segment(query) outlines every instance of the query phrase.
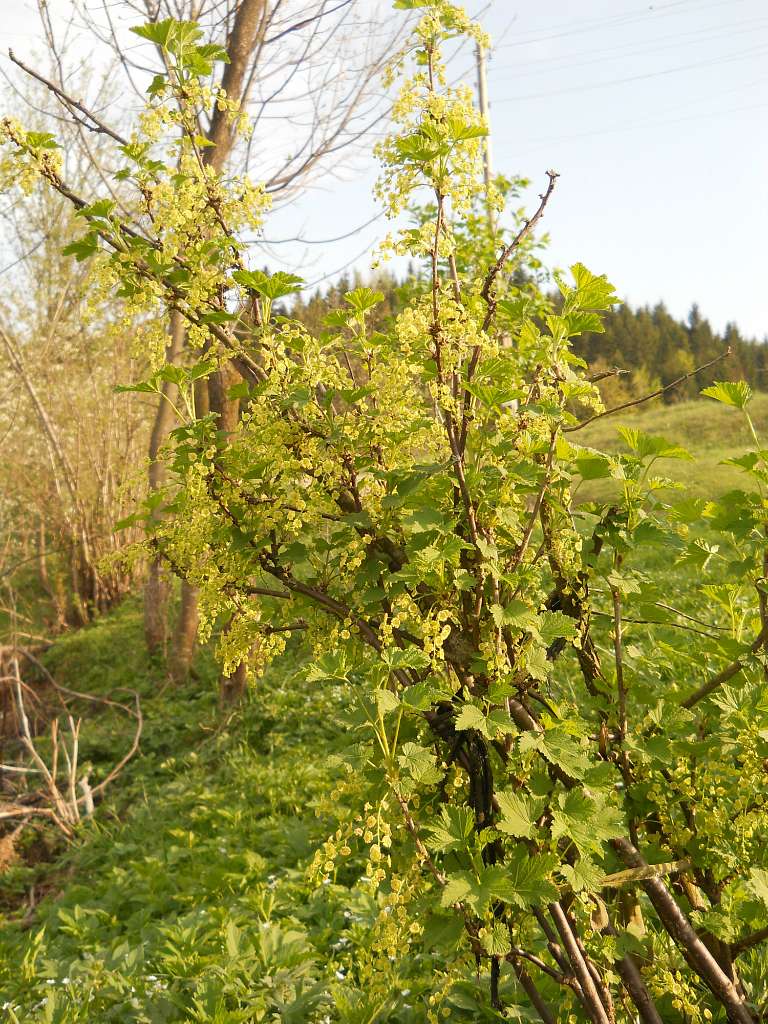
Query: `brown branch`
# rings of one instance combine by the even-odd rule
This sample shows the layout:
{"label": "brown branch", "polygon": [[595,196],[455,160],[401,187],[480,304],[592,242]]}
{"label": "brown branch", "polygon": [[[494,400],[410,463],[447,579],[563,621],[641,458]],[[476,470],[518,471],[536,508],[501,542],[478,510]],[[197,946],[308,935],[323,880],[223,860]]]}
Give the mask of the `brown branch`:
{"label": "brown branch", "polygon": [[[686,624],[670,621],[643,619],[622,616],[622,622],[635,625],[658,626],[658,627],[679,629],[714,640],[719,639],[716,635]],[[599,610],[592,610],[592,616],[613,619],[612,614]],[[712,627],[717,629],[721,629],[724,627]]]}
{"label": "brown branch", "polygon": [[[737,659],[701,686],[681,703],[682,708],[690,709],[744,669],[745,665],[743,659]],[[759,632],[749,649],[749,654],[754,654],[761,649],[768,637],[768,622]]]}
{"label": "brown branch", "polygon": [[[631,955],[626,954],[613,962],[627,992],[638,1011],[641,1024],[664,1024],[652,996],[646,986],[636,962]],[[617,937],[617,932],[610,920],[607,909],[602,901],[598,897],[595,901],[602,920],[600,928],[601,934]]]}
{"label": "brown branch", "polygon": [[[53,82],[25,64],[14,55],[13,51],[9,48],[8,55],[10,60],[28,75],[43,85],[58,98],[67,109],[75,108],[88,120],[84,122],[75,117],[76,121],[91,131],[108,136],[122,146],[128,146],[130,142],[102,121],[88,108],[68,94]],[[93,122],[89,126],[88,121]]]}
{"label": "brown branch", "polygon": [[[531,232],[542,217],[553,192],[558,175],[554,170],[547,171],[548,184],[544,193],[540,195],[540,204],[532,216],[526,220],[514,238],[502,251],[495,264],[490,267],[481,290],[481,296],[487,304],[487,311],[482,324],[482,333],[487,331],[495,315],[497,301],[491,293],[496,279],[512,254]],[[466,389],[464,393],[460,435],[458,441],[459,451],[463,454],[466,446],[469,414],[472,400],[471,394]],[[471,381],[477,367],[482,346],[478,344],[473,349],[467,369],[466,382]]]}
{"label": "brown branch", "polygon": [[612,1024],[600,997],[592,975],[578,945],[562,906],[557,902],[553,902],[547,907],[562,941],[566,953],[581,987],[584,1007],[593,1024]]}
{"label": "brown branch", "polygon": [[[552,170],[547,171],[548,184],[544,193],[540,195],[540,204],[532,216],[526,220],[514,238],[502,251],[495,264],[489,269],[480,293],[488,307],[483,323],[482,330],[486,331],[492,321],[496,307],[496,301],[492,294],[493,285],[509,258],[531,232],[543,215],[554,189],[559,174]],[[467,379],[470,379],[479,354],[479,345],[473,352]]]}
{"label": "brown branch", "polygon": [[[690,965],[726,1010],[730,1021],[734,1024],[754,1024],[754,1019],[743,998],[696,932],[670,892],[658,876],[644,880],[643,886],[664,928],[676,943]],[[647,863],[634,845],[628,839],[616,838],[610,842],[625,863],[634,868],[646,867]]]}
{"label": "brown branch", "polygon": [[401,809],[406,826],[414,841],[417,852],[439,885],[444,888],[448,881],[445,876],[436,866],[420,837],[418,826],[412,816],[407,803],[395,786],[391,787]]}
{"label": "brown branch", "polygon": [[298,22],[279,32],[273,36],[264,39],[263,45],[265,46],[279,40],[284,37],[305,27],[310,24],[330,15],[350,4],[353,0],[344,0],[329,10],[323,10],[317,14]]}
{"label": "brown branch", "polygon": [[529,544],[551,476],[557,437],[557,430],[552,431],[545,467],[545,471],[540,485],[538,489],[534,503],[526,529],[511,564],[511,569],[515,569],[520,565]]}
{"label": "brown branch", "polygon": [[624,369],[617,367],[610,368],[611,369],[591,374],[586,377],[587,381],[591,383],[595,383],[614,376],[618,376],[630,374],[631,370]]}
{"label": "brown branch", "polygon": [[528,996],[543,1024],[556,1024],[555,1017],[528,973],[519,961],[518,957],[526,954],[518,953],[515,955],[511,955],[506,958],[511,962],[519,983]]}
{"label": "brown branch", "polygon": [[532,911],[547,940],[548,950],[563,973],[563,977],[572,979],[571,986],[581,1001],[583,999],[580,985],[572,974],[572,968],[559,944],[557,935],[540,907],[533,906]]}
{"label": "brown branch", "polygon": [[572,987],[574,979],[572,977],[554,969],[539,957],[521,948],[513,947],[507,958],[512,962],[517,959],[525,959],[554,980],[559,984]]}
{"label": "brown branch", "polygon": [[248,586],[244,591],[250,596],[263,596],[278,599],[290,599],[290,592],[284,592],[262,587],[254,586]]}
{"label": "brown branch", "polygon": [[[102,792],[110,782],[116,778],[128,762],[134,756],[138,749],[139,743],[143,728],[143,720],[138,693],[134,691],[135,709],[134,715],[137,723],[133,739],[130,747],[127,752],[104,779],[96,786],[91,788],[90,793],[92,795]],[[84,795],[79,802],[85,801],[88,798]]]}
{"label": "brown branch", "polygon": [[641,398],[629,401],[589,417],[585,420],[575,425],[563,428],[564,432],[574,432],[597,420],[624,410],[630,408],[638,406],[664,394],[698,374],[733,354],[730,345],[726,351],[704,364],[681,376],[670,383]]}
{"label": "brown branch", "polygon": [[764,927],[739,939],[730,946],[731,954],[737,956],[755,947],[768,939],[768,927]]}

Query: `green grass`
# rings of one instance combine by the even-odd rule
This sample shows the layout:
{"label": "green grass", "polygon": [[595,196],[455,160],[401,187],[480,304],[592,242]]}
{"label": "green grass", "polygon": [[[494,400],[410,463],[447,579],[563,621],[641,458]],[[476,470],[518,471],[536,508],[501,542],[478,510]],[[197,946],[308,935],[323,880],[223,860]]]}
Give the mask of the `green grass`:
{"label": "green grass", "polygon": [[[177,1024],[247,1024],[264,1021],[310,1024],[332,1019],[350,1024],[408,1024],[426,1021],[427,998],[433,984],[432,945],[416,948],[401,965],[389,964],[378,989],[364,973],[382,905],[365,877],[368,844],[356,839],[323,885],[309,871],[315,851],[348,814],[342,798],[331,796],[340,770],[327,760],[354,694],[345,686],[306,685],[296,654],[286,653],[256,685],[245,707],[227,722],[217,716],[214,663],[204,657],[195,680],[181,690],[167,684],[163,667],[145,658],[139,604],[129,601],[110,616],[55,643],[46,663],[59,682],[75,689],[125,699],[138,691],[146,721],[140,751],[72,844],[48,850],[52,860],[16,864],[2,877],[0,918],[0,1020],[15,1024]],[[117,712],[91,705],[83,726],[83,756],[93,764],[93,783],[108,770],[130,741],[131,723]],[[32,887],[45,895],[31,922],[25,919],[26,897]]]}
{"label": "green grass", "polygon": [[[661,436],[687,449],[695,457],[693,461],[665,460],[659,466],[660,472],[683,485],[689,495],[714,497],[731,489],[745,487],[745,476],[738,468],[721,464],[724,460],[741,454],[753,444],[743,416],[738,410],[714,401],[705,399],[670,405],[650,404],[639,409],[600,419],[570,436],[573,441],[604,451],[627,451],[617,431],[620,426],[625,425],[655,436]],[[759,436],[768,440],[768,393],[754,396],[749,408]],[[602,481],[582,487],[580,494],[586,498],[604,497],[610,492],[611,484]]]}

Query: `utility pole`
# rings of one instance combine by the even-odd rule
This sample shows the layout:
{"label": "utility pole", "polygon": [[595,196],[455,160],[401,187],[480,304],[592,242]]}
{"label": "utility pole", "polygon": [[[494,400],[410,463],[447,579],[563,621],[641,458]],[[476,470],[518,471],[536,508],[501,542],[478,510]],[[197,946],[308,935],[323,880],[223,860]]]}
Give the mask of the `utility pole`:
{"label": "utility pole", "polygon": [[[488,127],[488,134],[484,140],[483,163],[484,179],[487,195],[489,192],[493,178],[492,165],[490,125],[490,117],[486,69],[486,57],[484,48],[479,41],[476,45],[476,57],[478,100],[480,113],[484,118]],[[489,201],[487,208],[488,222],[492,234],[496,234],[496,218],[495,213]]]}

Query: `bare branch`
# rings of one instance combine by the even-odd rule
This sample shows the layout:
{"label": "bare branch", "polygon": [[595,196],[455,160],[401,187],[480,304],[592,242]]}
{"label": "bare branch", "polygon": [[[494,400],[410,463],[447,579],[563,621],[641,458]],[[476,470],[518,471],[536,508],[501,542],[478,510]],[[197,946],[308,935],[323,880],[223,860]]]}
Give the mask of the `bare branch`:
{"label": "bare branch", "polygon": [[[548,185],[544,193],[540,195],[540,204],[532,216],[526,220],[511,242],[505,246],[495,264],[492,265],[487,274],[481,290],[481,295],[487,304],[488,308],[483,324],[482,330],[486,331],[492,322],[496,307],[496,302],[493,296],[493,287],[498,276],[513,253],[531,233],[538,222],[543,216],[547,205],[552,195],[559,174],[553,170],[547,171]],[[467,371],[469,380],[476,364],[476,358],[473,353],[474,364],[470,362],[471,372]]]}
{"label": "bare branch", "polygon": [[[680,703],[682,707],[689,709],[693,707],[744,669],[745,664],[743,659],[736,659]],[[749,649],[749,654],[755,654],[763,645],[768,638],[768,623],[759,632]]]}
{"label": "bare branch", "polygon": [[624,410],[641,405],[672,390],[681,384],[731,355],[732,351],[730,345],[725,351],[713,359],[676,379],[670,383],[641,398],[629,401],[589,417],[578,424],[563,428],[565,432],[574,432],[597,420]]}
{"label": "bare branch", "polygon": [[119,144],[125,147],[129,144],[127,140],[100,119],[90,110],[81,103],[70,96],[60,87],[24,63],[15,56],[12,50],[8,50],[9,59],[28,75],[43,85],[56,96],[71,113],[73,108],[79,111],[86,120],[76,119],[81,125],[98,134],[107,135]]}
{"label": "bare branch", "polygon": [[300,21],[280,32],[263,40],[265,46],[278,41],[288,35],[295,32],[324,17],[328,16],[352,3],[352,0],[344,0],[329,10],[322,9],[318,14]]}

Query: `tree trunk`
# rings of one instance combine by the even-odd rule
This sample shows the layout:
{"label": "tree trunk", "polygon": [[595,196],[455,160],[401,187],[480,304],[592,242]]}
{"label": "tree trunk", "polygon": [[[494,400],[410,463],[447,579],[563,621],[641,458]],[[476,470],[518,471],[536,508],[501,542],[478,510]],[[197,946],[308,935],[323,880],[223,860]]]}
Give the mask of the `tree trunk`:
{"label": "tree trunk", "polygon": [[165,655],[167,650],[168,629],[167,616],[167,608],[170,589],[167,571],[158,557],[153,557],[149,564],[143,592],[145,644],[150,655]]}
{"label": "tree trunk", "polygon": [[[150,654],[166,653],[168,636],[167,609],[170,589],[167,571],[159,558],[155,557],[150,560],[144,591],[144,629],[146,646]],[[166,382],[159,400],[150,437],[149,452],[150,461],[148,479],[150,493],[162,485],[164,474],[163,464],[158,461],[158,455],[173,425],[174,415],[170,400],[175,400],[177,389],[175,385]],[[166,360],[170,363],[176,362],[182,350],[185,332],[183,318],[175,311],[171,316],[168,345],[166,351]]]}
{"label": "tree trunk", "polygon": [[219,705],[221,712],[229,709],[240,703],[244,696],[247,688],[247,668],[246,663],[241,663],[231,675],[221,674],[219,678]]}
{"label": "tree trunk", "polygon": [[45,525],[44,519],[40,515],[38,529],[38,544],[37,549],[38,571],[38,576],[41,587],[46,595],[52,600],[54,600],[54,594],[52,589],[48,572],[47,561],[47,549]]}
{"label": "tree trunk", "polygon": [[[227,396],[228,389],[241,378],[231,363],[225,363],[218,372],[209,379],[209,392],[210,410],[218,415],[218,427],[229,435],[237,428],[240,412],[240,399],[232,399]],[[231,675],[219,674],[219,706],[222,711],[239,703],[245,692],[247,680],[247,672],[245,664],[240,664]]]}
{"label": "tree trunk", "polygon": [[182,580],[179,611],[174,637],[173,651],[171,659],[171,675],[174,681],[178,683],[184,682],[188,678],[196,647],[197,631],[199,623],[198,600],[197,589],[186,582]]}
{"label": "tree trunk", "polygon": [[233,433],[237,427],[240,414],[240,400],[228,397],[228,390],[242,379],[240,375],[231,362],[225,362],[219,370],[209,378],[209,405],[210,411],[218,415],[218,428],[228,434]]}
{"label": "tree trunk", "polygon": [[[243,104],[248,87],[248,62],[265,27],[265,0],[243,0],[238,8],[227,44],[230,62],[226,65],[221,85],[238,106]],[[145,593],[145,635],[149,652],[164,650],[167,644],[167,607],[169,592],[168,582],[160,562],[156,559],[150,564]],[[206,396],[204,387],[196,388],[197,416],[205,415],[209,410],[218,414],[220,429],[230,432],[235,429],[239,415],[239,401],[227,398],[227,390],[241,378],[228,362],[209,379]],[[172,658],[172,674],[176,679],[185,677],[189,671],[198,621],[197,596],[195,590],[182,582],[182,592]],[[214,145],[205,151],[204,161],[220,174],[231,153],[235,138],[235,129],[229,114],[216,108],[208,135]],[[152,491],[162,483],[162,467],[157,461],[157,455],[172,426],[173,416],[169,403],[161,399],[151,436],[149,486]],[[185,331],[180,314],[172,313],[170,329],[171,339],[167,352],[168,362],[175,362],[183,349]],[[176,389],[171,385],[165,385],[167,394]]]}

